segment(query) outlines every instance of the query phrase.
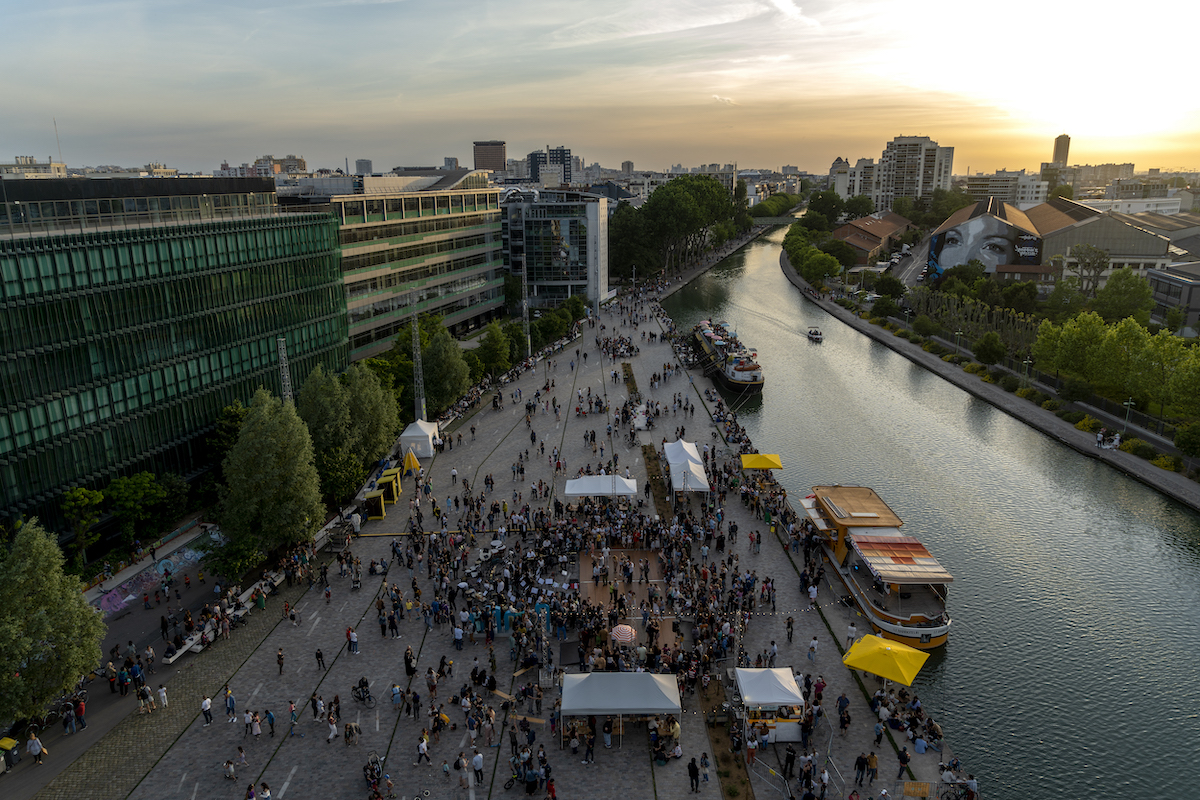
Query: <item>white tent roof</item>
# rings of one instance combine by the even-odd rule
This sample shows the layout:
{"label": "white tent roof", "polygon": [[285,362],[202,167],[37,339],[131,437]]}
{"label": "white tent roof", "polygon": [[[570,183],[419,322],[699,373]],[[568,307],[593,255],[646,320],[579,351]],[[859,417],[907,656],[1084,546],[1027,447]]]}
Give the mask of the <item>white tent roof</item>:
{"label": "white tent roof", "polygon": [[684,491],[686,486],[686,491],[693,492],[709,492],[709,484],[703,468],[700,464],[694,462],[686,461],[669,465],[671,483],[673,491]]}
{"label": "white tent roof", "polygon": [[418,457],[427,458],[434,455],[433,440],[439,431],[436,423],[418,419],[406,427],[400,438],[401,452],[405,453],[411,448]]}
{"label": "white tent roof", "polygon": [[649,673],[595,672],[586,674],[568,674],[563,677],[561,713],[565,715],[612,714],[681,714],[681,701],[675,676]]}
{"label": "white tent roof", "polygon": [[668,442],[664,445],[664,449],[668,463],[673,464],[688,461],[698,464],[702,464],[702,460],[695,443],[680,440],[675,442]]}
{"label": "white tent roof", "polygon": [[745,705],[750,707],[804,705],[804,698],[790,669],[782,668],[767,669],[737,668],[735,672],[736,680]]}
{"label": "white tent roof", "polygon": [[632,496],[637,494],[637,485],[636,481],[617,476],[584,476],[567,481],[564,494],[569,497],[590,496]]}

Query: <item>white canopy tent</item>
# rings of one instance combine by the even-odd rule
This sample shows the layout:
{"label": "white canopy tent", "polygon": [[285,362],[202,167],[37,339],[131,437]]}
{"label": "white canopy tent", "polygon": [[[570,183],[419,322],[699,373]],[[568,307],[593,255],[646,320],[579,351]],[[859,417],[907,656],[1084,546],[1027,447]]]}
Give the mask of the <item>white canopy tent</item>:
{"label": "white canopy tent", "polygon": [[668,464],[672,490],[678,492],[686,491],[691,492],[706,492],[710,490],[709,484],[703,467],[697,463],[689,461]]}
{"label": "white canopy tent", "polygon": [[757,707],[804,706],[804,698],[790,669],[782,668],[736,668],[735,679],[745,705]]}
{"label": "white canopy tent", "polygon": [[567,481],[564,493],[567,497],[594,496],[633,496],[637,494],[637,484],[635,480],[615,476],[585,476]]}
{"label": "white canopy tent", "polygon": [[438,427],[437,423],[421,420],[416,420],[405,429],[400,438],[401,453],[406,453],[411,448],[415,455],[422,459],[434,456],[434,440],[438,433]]}
{"label": "white canopy tent", "polygon": [[674,442],[667,442],[663,447],[668,463],[673,464],[688,461],[698,464],[703,464],[699,451],[694,443],[679,440]]}
{"label": "white canopy tent", "polygon": [[625,714],[646,715],[671,714],[681,716],[681,700],[676,680],[673,675],[625,672],[594,672],[586,674],[569,674],[563,676],[561,711],[562,716],[613,715],[621,716]]}

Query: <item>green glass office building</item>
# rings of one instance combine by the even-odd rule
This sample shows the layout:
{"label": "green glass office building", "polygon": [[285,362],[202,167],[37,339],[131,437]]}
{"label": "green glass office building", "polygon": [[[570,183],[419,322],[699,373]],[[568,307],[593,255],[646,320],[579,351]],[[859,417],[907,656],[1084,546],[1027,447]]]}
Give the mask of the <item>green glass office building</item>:
{"label": "green glass office building", "polygon": [[348,331],[336,220],[326,213],[280,214],[272,179],[99,179],[3,181],[0,189],[0,516],[12,519],[37,515],[52,527],[61,528],[60,495],[74,485],[101,489],[113,478],[145,470],[193,476],[208,465],[205,441],[220,410],[237,399],[247,402],[259,386],[281,392],[277,337],[285,338],[293,383],[298,386],[317,363],[339,372],[348,364]]}

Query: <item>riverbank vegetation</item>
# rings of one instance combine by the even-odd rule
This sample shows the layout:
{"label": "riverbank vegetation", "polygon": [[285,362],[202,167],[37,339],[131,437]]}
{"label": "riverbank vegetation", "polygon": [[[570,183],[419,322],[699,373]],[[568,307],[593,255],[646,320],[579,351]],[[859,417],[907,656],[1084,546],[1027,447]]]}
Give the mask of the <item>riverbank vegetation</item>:
{"label": "riverbank vegetation", "polygon": [[716,178],[702,175],[682,175],[655,189],[643,205],[637,208],[627,203],[620,203],[609,222],[610,277],[617,280],[631,280],[635,266],[638,275],[648,279],[663,272],[674,273],[706,252],[749,230],[753,224],[753,218],[747,209],[745,183],[739,180],[733,197]]}

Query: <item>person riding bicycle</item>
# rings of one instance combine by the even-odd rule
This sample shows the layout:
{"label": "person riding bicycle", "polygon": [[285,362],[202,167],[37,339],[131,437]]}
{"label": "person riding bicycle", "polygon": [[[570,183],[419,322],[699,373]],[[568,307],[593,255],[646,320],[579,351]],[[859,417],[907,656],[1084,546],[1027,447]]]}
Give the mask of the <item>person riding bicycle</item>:
{"label": "person riding bicycle", "polygon": [[369,680],[365,677],[361,677],[357,685],[353,690],[355,697],[361,698],[365,699],[370,694],[369,689]]}

